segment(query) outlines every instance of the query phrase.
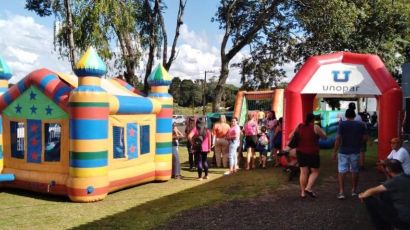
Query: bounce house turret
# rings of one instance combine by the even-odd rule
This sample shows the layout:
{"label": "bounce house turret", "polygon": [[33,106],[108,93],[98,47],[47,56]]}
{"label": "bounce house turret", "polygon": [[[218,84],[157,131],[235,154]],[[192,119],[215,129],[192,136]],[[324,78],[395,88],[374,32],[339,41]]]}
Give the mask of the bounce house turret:
{"label": "bounce house turret", "polygon": [[172,78],[169,74],[161,64],[159,64],[150,75],[148,81],[151,87],[151,91],[148,96],[148,97],[156,99],[161,103],[161,111],[157,114],[156,129],[156,149],[155,158],[156,170],[155,179],[160,181],[164,181],[170,179],[171,173],[172,165],[170,164],[172,156],[172,125],[173,103],[173,98],[168,92],[168,90],[172,80]]}
{"label": "bounce house turret", "polygon": [[[11,70],[10,69],[5,61],[1,56],[0,58],[0,95],[7,91],[8,87],[8,82],[12,76]],[[3,129],[0,129],[0,172],[2,171],[3,167]],[[2,123],[2,119],[0,115],[0,126]]]}
{"label": "bounce house turret", "polygon": [[101,86],[101,76],[106,73],[106,67],[104,63],[93,48],[89,48],[76,65],[74,71],[78,78],[78,87],[72,91],[69,98],[70,116],[70,149],[69,178],[67,184],[69,198],[74,201],[87,202],[102,200],[107,195],[109,190],[108,171],[108,148],[107,144],[108,134],[108,125],[109,105],[108,94]]}

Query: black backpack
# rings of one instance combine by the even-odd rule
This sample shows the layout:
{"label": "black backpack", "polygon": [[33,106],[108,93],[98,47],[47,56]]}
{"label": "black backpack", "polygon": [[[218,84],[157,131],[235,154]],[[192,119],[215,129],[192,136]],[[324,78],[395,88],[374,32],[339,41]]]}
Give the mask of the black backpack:
{"label": "black backpack", "polygon": [[199,135],[195,135],[192,139],[192,149],[196,152],[202,152],[202,146],[203,140],[203,136]]}

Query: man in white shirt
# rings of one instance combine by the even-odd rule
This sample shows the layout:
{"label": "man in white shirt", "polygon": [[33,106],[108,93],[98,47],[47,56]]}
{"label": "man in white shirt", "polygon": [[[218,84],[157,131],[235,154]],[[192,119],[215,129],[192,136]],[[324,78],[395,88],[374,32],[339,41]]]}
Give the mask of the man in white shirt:
{"label": "man in white shirt", "polygon": [[392,150],[390,154],[387,157],[387,159],[395,159],[401,162],[403,170],[405,174],[410,175],[410,156],[406,149],[401,146],[401,142],[399,138],[393,138],[391,141]]}

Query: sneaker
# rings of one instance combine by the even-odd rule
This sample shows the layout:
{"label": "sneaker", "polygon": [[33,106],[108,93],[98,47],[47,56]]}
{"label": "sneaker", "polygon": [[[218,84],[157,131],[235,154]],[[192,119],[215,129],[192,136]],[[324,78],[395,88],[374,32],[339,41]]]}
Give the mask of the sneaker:
{"label": "sneaker", "polygon": [[342,200],[346,199],[345,198],[345,195],[343,193],[339,193],[337,196],[337,199]]}
{"label": "sneaker", "polygon": [[208,178],[209,180],[208,176],[204,176],[203,179],[207,180]]}
{"label": "sneaker", "polygon": [[354,197],[358,196],[358,193],[357,193],[353,191],[352,190],[351,196]]}
{"label": "sneaker", "polygon": [[197,178],[197,181],[202,181],[204,179],[202,178]]}
{"label": "sneaker", "polygon": [[227,176],[231,174],[231,172],[229,171],[227,171],[222,175]]}

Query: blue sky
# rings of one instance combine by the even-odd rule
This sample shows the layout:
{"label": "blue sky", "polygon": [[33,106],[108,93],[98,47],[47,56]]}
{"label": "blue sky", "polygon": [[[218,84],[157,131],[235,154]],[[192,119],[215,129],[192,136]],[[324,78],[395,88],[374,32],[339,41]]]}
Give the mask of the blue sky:
{"label": "blue sky", "polygon": [[[0,12],[0,55],[6,60],[13,72],[14,76],[11,81],[15,82],[22,78],[32,71],[44,67],[56,72],[71,73],[72,71],[67,60],[62,59],[55,51],[53,45],[53,38],[54,16],[41,18],[34,13],[24,9],[25,4],[25,0],[16,0],[10,1],[4,0],[0,0],[1,5]],[[218,8],[219,0],[188,0],[185,11],[184,18],[184,23],[181,28],[180,35],[177,46],[177,58],[173,63],[169,72],[175,77],[179,77],[183,79],[193,79],[203,78],[204,70],[214,70],[216,76],[220,68],[220,42],[224,32],[218,29],[218,23],[212,23],[211,20]],[[164,16],[168,34],[168,46],[172,45],[178,8],[179,0],[163,0],[168,7]],[[227,83],[238,85],[240,77],[238,69],[232,69]],[[247,55],[243,52],[239,52],[231,62],[238,62]],[[111,68],[108,63],[109,69],[107,77],[115,76],[120,71]],[[141,64],[140,74],[145,70]]]}

